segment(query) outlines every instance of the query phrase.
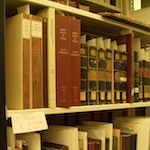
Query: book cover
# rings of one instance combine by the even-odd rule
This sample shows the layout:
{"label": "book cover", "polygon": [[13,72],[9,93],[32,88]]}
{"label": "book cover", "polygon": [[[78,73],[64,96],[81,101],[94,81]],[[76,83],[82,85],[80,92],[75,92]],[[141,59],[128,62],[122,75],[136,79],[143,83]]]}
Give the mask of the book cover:
{"label": "book cover", "polygon": [[72,94],[71,93],[71,70],[72,72],[71,65],[71,41],[70,34],[71,36],[70,25],[70,18],[65,16],[57,15],[56,16],[56,37],[56,106],[59,107],[69,107],[71,103]]}
{"label": "book cover", "polygon": [[39,16],[35,15],[31,15],[31,56],[31,91],[31,108],[42,108],[43,106],[43,50],[42,28],[42,23],[43,18]]}
{"label": "book cover", "polygon": [[7,19],[6,22],[6,39],[5,60],[5,68],[6,98],[6,102],[8,109],[26,109],[30,108],[30,99],[31,95],[30,90],[30,50],[31,45],[30,30],[30,15],[21,13]]}

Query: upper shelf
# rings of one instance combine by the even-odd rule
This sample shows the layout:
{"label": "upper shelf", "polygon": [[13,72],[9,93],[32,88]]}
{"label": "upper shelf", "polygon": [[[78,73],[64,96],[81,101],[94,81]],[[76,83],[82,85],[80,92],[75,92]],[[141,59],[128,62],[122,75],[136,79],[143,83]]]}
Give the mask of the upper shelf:
{"label": "upper shelf", "polygon": [[105,3],[101,1],[95,0],[83,0],[85,1],[81,0],[80,0],[81,4],[85,4],[90,6],[90,10],[93,12],[106,11],[117,12],[121,12],[121,8],[119,8],[115,6]]}
{"label": "upper shelf", "polygon": [[129,104],[131,103],[116,104],[112,104],[96,105],[79,106],[74,106],[67,108],[57,108],[53,109],[49,108],[33,109],[16,110],[7,110],[6,114],[8,119],[9,118],[12,117],[13,114],[17,113],[21,114],[19,113],[30,113],[39,111],[43,111],[45,114],[46,115],[56,114],[73,113],[87,112],[94,111],[112,110],[123,109],[135,108],[144,107],[148,107],[150,106],[150,102],[137,102],[139,103],[135,103]]}
{"label": "upper shelf", "polygon": [[[51,7],[70,13],[74,15],[78,18],[82,20],[81,24],[82,26],[82,32],[85,32],[90,33],[94,35],[101,36],[109,36],[107,37],[119,36],[121,31],[127,30],[131,30],[135,33],[135,37],[142,37],[141,40],[142,45],[150,44],[150,30],[143,29],[137,26],[136,25],[123,23],[123,22],[108,18],[102,16],[95,13],[89,12],[82,10],[69,6],[57,3],[52,1],[44,0],[6,0],[7,9],[8,17],[12,12],[12,14],[16,12],[16,7],[19,6],[29,3],[31,5],[31,9],[32,13],[34,13],[43,8],[47,7]],[[9,9],[9,13],[8,11]]]}

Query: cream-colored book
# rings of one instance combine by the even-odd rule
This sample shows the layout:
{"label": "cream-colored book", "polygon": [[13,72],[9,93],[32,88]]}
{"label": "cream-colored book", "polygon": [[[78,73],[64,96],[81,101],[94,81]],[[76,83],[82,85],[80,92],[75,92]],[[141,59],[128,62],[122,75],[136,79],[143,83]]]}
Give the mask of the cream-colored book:
{"label": "cream-colored book", "polygon": [[105,150],[105,143],[106,145],[105,140],[106,136],[105,131],[106,133],[105,129],[98,126],[94,126],[93,124],[93,126],[79,125],[80,126],[76,126],[78,127],[80,131],[84,131],[87,132],[87,137],[91,139],[94,139],[101,140],[101,149],[104,150]]}
{"label": "cream-colored book", "polygon": [[119,144],[117,144],[118,148],[117,150],[120,150],[120,142],[121,138],[120,135],[121,137],[120,133],[121,135],[121,130],[117,128],[113,128],[113,136],[116,137],[117,137],[118,141],[117,143]]}
{"label": "cream-colored book", "polygon": [[44,17],[48,18],[47,19],[47,28],[48,26],[47,30],[48,34],[47,32],[48,37],[47,35],[48,40],[47,47],[48,47],[47,54],[48,54],[47,58],[48,62],[47,61],[48,69],[47,67],[48,75],[48,107],[51,108],[56,108],[56,59],[55,61],[56,56],[54,55],[56,55],[55,46],[55,9],[50,7],[40,11],[37,15]]}
{"label": "cream-colored book", "polygon": [[30,15],[21,13],[6,19],[6,29],[5,58],[5,70],[6,100],[6,104],[8,109],[25,109],[29,108],[30,104]]}
{"label": "cream-colored book", "polygon": [[13,133],[12,128],[13,127],[7,126],[6,129],[7,141],[7,145],[9,148],[10,149],[14,150],[15,148],[15,141],[16,135]]}
{"label": "cream-colored book", "polygon": [[20,134],[16,135],[16,139],[23,140],[28,144],[28,149],[31,150],[36,150],[34,149],[39,150],[41,150],[41,135],[38,133],[26,133],[24,134]]}
{"label": "cream-colored book", "polygon": [[134,116],[132,117],[115,117],[113,121],[114,123],[115,121],[115,124],[121,123],[140,124],[141,126],[141,133],[140,135],[142,136],[138,136],[137,139],[138,142],[136,143],[138,144],[137,149],[140,150],[144,149],[147,150],[149,149],[149,120],[143,117],[140,117]]}
{"label": "cream-colored book", "polygon": [[78,140],[79,144],[79,150],[87,150],[87,143],[88,145],[87,140],[87,132],[82,131],[78,131],[78,138],[79,142]]}
{"label": "cream-colored book", "polygon": [[83,125],[89,126],[93,126],[101,128],[104,128],[105,130],[105,132],[106,138],[110,139],[109,140],[109,150],[112,150],[113,138],[113,124],[111,123],[104,122],[90,121],[83,121]]}
{"label": "cream-colored book", "polygon": [[51,142],[61,144],[68,146],[69,149],[72,150],[78,150],[78,129],[79,128],[70,126],[56,125],[50,125],[48,129],[48,130],[42,132],[42,139],[44,143],[44,141]]}

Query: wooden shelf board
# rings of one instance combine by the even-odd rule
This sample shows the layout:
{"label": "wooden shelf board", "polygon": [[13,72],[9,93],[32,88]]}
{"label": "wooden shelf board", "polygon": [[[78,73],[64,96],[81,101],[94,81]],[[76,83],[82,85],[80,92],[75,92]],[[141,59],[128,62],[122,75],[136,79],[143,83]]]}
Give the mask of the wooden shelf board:
{"label": "wooden shelf board", "polygon": [[53,109],[49,108],[31,109],[19,110],[7,110],[6,115],[7,113],[7,118],[9,118],[15,113],[30,113],[39,111],[43,111],[45,114],[46,115],[57,114],[74,113],[86,112],[95,111],[112,110],[122,109],[135,108],[146,107],[150,107],[150,102],[137,102],[139,103],[135,103],[129,104],[131,103],[117,104],[112,104],[96,105],[79,106],[75,106],[67,108],[57,108]]}

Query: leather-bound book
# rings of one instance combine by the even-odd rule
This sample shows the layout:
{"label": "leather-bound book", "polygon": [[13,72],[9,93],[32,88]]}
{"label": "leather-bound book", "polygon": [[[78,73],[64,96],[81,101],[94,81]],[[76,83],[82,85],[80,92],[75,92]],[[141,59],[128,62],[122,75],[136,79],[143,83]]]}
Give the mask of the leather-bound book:
{"label": "leather-bound book", "polygon": [[71,32],[70,27],[70,18],[65,16],[57,15],[56,16],[55,20],[56,42],[56,106],[59,107],[69,107],[71,102],[72,95],[71,94],[71,72],[73,68],[71,68],[71,40],[70,36]]}

